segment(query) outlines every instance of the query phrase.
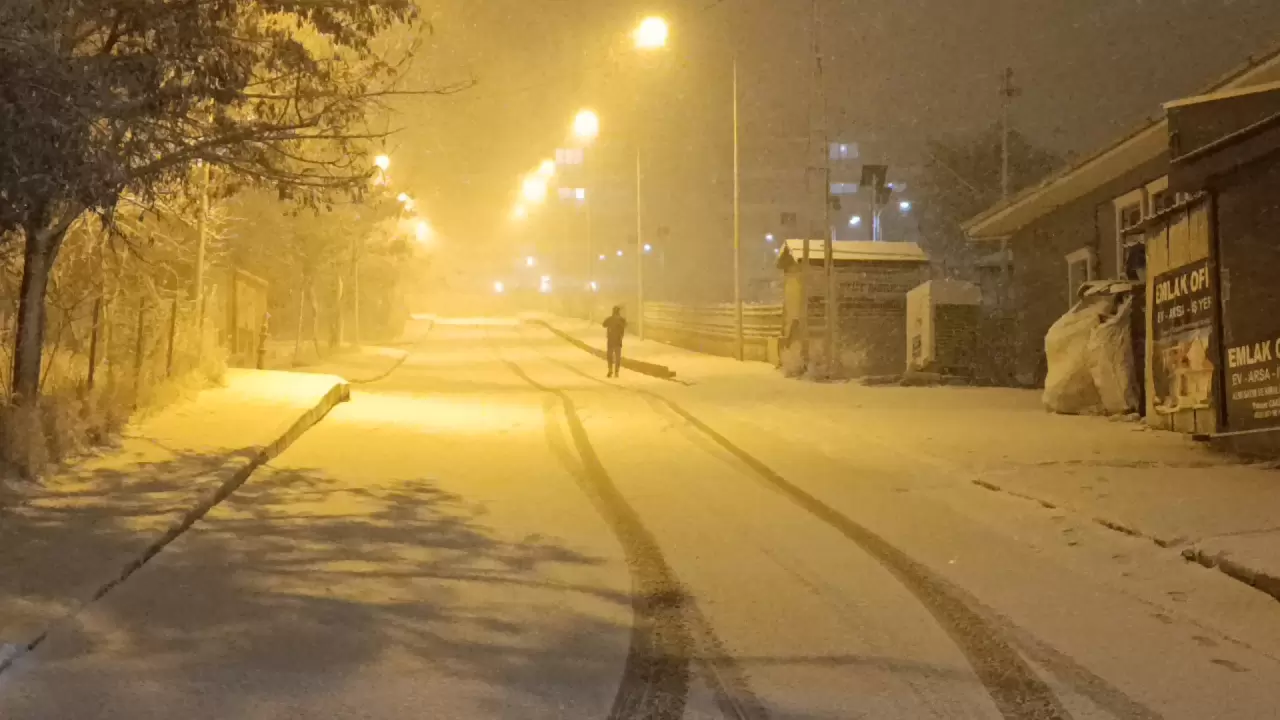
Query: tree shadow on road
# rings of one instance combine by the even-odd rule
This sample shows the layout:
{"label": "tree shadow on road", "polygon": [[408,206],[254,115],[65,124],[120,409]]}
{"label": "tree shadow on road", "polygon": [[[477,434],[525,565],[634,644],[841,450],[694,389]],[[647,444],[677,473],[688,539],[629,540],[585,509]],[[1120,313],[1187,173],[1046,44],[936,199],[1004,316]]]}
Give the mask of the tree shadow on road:
{"label": "tree shadow on road", "polygon": [[[608,711],[627,649],[631,608],[624,568],[545,537],[505,537],[483,523],[483,509],[423,478],[362,487],[313,472],[266,469],[127,581],[57,630],[0,685],[0,715],[7,717],[270,717],[264,708],[292,708],[303,716],[342,717],[345,703],[360,699],[359,717],[410,717],[400,705],[422,693],[435,698],[428,716],[448,717],[453,699],[490,717],[599,717]],[[104,518],[95,535],[117,548],[129,534],[128,525]],[[55,533],[57,518],[43,518],[26,530]]]}

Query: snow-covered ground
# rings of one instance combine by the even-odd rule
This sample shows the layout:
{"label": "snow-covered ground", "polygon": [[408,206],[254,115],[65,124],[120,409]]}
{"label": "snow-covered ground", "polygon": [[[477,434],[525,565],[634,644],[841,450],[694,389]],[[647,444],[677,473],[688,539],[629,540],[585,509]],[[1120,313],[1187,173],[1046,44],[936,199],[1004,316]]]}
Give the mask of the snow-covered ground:
{"label": "snow-covered ground", "polygon": [[1040,492],[1078,474],[1108,477],[1186,469],[1208,474],[1267,471],[1232,466],[1177,438],[1102,421],[1044,416],[1030,395],[1011,391],[821,386],[785,380],[766,367],[648,347],[632,348],[642,360],[674,365],[687,385],[633,375],[605,381],[603,363],[538,327],[440,324],[395,372],[366,386],[201,523],[0,679],[0,715],[9,718],[404,718],[1187,718],[1272,717],[1280,666],[1280,607],[1273,599],[1144,539],[1106,529],[1067,503],[1052,507],[977,484]]}

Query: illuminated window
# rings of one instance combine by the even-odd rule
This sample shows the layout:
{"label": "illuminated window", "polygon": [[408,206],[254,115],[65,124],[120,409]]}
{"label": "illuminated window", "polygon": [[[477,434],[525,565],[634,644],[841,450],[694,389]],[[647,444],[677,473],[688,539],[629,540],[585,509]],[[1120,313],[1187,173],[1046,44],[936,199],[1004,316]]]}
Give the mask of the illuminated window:
{"label": "illuminated window", "polygon": [[556,164],[560,166],[579,165],[583,164],[584,160],[584,150],[581,148],[561,148],[556,150]]}

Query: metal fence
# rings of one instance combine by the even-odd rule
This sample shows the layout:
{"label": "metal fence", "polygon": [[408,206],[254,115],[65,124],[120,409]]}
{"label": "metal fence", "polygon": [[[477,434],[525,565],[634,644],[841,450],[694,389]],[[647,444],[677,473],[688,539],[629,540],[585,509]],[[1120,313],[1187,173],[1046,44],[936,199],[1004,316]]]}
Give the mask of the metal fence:
{"label": "metal fence", "polygon": [[[733,303],[694,306],[671,303],[646,303],[644,308],[645,332],[647,338],[703,353],[731,357],[736,355],[736,313]],[[769,341],[783,335],[783,306],[779,304],[752,304],[743,306],[743,341],[744,359],[770,362]]]}

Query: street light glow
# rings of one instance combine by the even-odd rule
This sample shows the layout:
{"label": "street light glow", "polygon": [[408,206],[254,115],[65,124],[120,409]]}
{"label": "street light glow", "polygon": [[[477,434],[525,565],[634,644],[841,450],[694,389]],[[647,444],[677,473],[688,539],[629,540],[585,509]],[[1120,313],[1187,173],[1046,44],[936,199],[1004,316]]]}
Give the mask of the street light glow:
{"label": "street light glow", "polygon": [[537,173],[539,176],[545,179],[549,179],[555,175],[557,169],[556,164],[553,160],[547,159],[542,162],[539,167]]}
{"label": "street light glow", "polygon": [[379,170],[386,171],[390,168],[391,161],[388,155],[381,154],[375,157],[374,164]]}
{"label": "street light glow", "polygon": [[634,33],[635,44],[638,49],[647,50],[653,50],[665,47],[669,34],[669,28],[667,22],[659,17],[650,17],[643,20]]}
{"label": "street light glow", "polygon": [[648,253],[652,251],[652,247],[651,244],[646,243],[643,247],[644,253]]}
{"label": "street light glow", "polygon": [[428,222],[424,220],[421,220],[417,222],[415,229],[415,236],[419,242],[425,242],[430,236],[431,232],[431,228]]}
{"label": "street light glow", "polygon": [[905,213],[910,211],[912,207],[912,202],[903,200],[899,203],[899,207],[900,211]]}
{"label": "street light glow", "polygon": [[536,258],[532,256],[528,256],[525,260],[526,267],[535,267],[537,263]]}
{"label": "street light glow", "polygon": [[505,286],[503,282],[499,281],[494,282],[494,292],[497,294],[503,294],[505,290]]}
{"label": "street light glow", "polygon": [[600,254],[598,259],[601,261],[607,260],[606,259],[607,256],[604,254]]}
{"label": "street light glow", "polygon": [[598,116],[594,111],[585,109],[578,113],[574,120],[573,129],[574,135],[581,140],[587,141],[595,139],[598,135],[600,130],[600,121]]}
{"label": "street light glow", "polygon": [[616,253],[618,257],[622,257],[623,256],[623,252],[621,249],[616,252]]}
{"label": "street light glow", "polygon": [[547,194],[547,184],[546,179],[536,175],[528,177],[523,181],[522,192],[524,199],[533,204],[539,204],[545,201]]}
{"label": "street light glow", "polygon": [[410,196],[406,193],[402,192],[397,196],[397,200],[402,203],[406,203],[410,200]]}
{"label": "street light glow", "polygon": [[861,224],[862,220],[861,216],[855,216],[851,217],[849,223],[850,226],[855,227],[859,226]]}
{"label": "street light glow", "polygon": [[775,241],[775,237],[774,234],[770,233],[765,235],[766,242],[771,244]]}

